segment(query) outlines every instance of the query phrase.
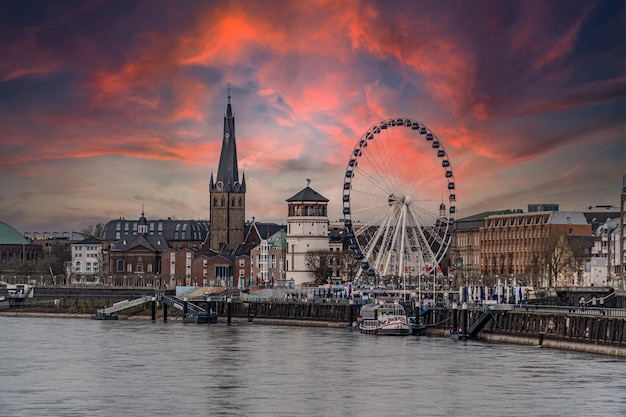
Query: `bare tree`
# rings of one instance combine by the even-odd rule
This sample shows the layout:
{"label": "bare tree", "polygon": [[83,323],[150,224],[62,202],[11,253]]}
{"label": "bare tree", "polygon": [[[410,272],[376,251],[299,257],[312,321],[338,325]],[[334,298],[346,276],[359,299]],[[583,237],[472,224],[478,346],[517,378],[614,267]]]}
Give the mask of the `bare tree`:
{"label": "bare tree", "polygon": [[100,239],[102,238],[103,228],[104,230],[104,224],[102,223],[98,223],[94,225],[89,225],[88,227],[83,229],[80,233],[81,234],[86,237],[94,237]]}
{"label": "bare tree", "polygon": [[342,273],[341,275],[346,277],[346,280],[350,282],[354,280],[359,268],[359,262],[356,258],[356,255],[354,251],[348,249],[341,252],[342,262]]}
{"label": "bare tree", "polygon": [[340,254],[327,250],[317,250],[313,251],[310,251],[305,254],[305,265],[311,276],[315,278],[316,282],[325,282],[325,280],[331,277],[338,258],[335,254]]}
{"label": "bare tree", "polygon": [[586,236],[568,236],[568,242],[571,252],[570,266],[576,275],[578,283],[580,284],[585,263],[591,258],[591,247],[592,245],[591,238]]}
{"label": "bare tree", "polygon": [[572,253],[567,240],[566,235],[561,233],[548,236],[542,253],[544,262],[548,276],[548,286],[552,287],[560,275],[567,271],[571,264]]}

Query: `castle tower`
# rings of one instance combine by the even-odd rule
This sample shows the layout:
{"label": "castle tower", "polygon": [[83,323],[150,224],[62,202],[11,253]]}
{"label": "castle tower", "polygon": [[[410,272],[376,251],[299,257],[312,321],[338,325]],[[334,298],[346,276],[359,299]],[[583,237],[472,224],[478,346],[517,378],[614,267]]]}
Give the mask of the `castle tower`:
{"label": "castle tower", "polygon": [[224,118],[223,140],[217,175],[215,182],[211,172],[210,185],[210,248],[218,252],[223,245],[234,243],[238,244],[244,242],[245,208],[245,175],[239,182],[235,133],[235,118],[232,111],[229,89],[227,109]]}
{"label": "castle tower", "polygon": [[[328,227],[329,223],[327,212],[328,200],[312,189],[307,184],[305,188],[292,197],[286,200],[288,204],[287,233],[286,240],[287,247],[286,278],[294,280],[297,287],[307,282],[312,281],[316,278],[311,276],[306,266],[306,254],[310,251],[329,251]],[[324,279],[328,277],[318,277]]]}

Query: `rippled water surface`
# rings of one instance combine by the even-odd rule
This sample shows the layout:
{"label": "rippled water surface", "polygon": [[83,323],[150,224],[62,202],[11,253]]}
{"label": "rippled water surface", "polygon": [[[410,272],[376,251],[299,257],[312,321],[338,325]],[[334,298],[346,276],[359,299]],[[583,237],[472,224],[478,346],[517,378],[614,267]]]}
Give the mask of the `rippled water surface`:
{"label": "rippled water surface", "polygon": [[72,319],[0,317],[0,416],[377,416],[626,416],[626,359],[513,345],[457,341],[435,337],[384,337],[368,336],[342,329],[258,325],[205,325],[136,321],[99,321]]}

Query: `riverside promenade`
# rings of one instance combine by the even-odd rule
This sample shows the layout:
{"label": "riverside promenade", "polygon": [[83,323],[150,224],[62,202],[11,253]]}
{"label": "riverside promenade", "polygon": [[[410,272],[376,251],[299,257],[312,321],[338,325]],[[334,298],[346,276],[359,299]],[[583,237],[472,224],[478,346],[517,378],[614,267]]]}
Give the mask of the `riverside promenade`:
{"label": "riverside promenade", "polygon": [[[498,310],[491,320],[487,321],[474,338],[490,342],[513,343],[626,357],[626,308],[583,307],[544,305],[499,304],[488,306],[489,310]],[[275,298],[246,298],[239,294],[219,294],[207,298],[189,301],[208,306],[218,314],[220,323],[229,315],[234,322],[263,323],[306,326],[349,327],[358,318],[360,306],[350,299],[342,298],[322,297],[306,300]],[[65,289],[45,290],[37,289],[33,298],[24,299],[18,304],[0,303],[0,314],[11,315],[69,315],[80,316],[111,305],[123,299],[131,299],[146,294],[146,289],[131,289],[81,288],[80,291]],[[468,329],[484,315],[488,307],[478,306],[437,307],[422,312],[428,335],[449,337],[459,330]],[[122,318],[150,317],[150,306],[142,305],[120,314]]]}

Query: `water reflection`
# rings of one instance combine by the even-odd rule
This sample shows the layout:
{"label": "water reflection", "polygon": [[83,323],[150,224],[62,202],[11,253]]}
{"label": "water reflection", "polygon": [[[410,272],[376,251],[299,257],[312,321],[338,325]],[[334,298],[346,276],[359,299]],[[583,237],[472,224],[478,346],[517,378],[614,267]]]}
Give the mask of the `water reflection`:
{"label": "water reflection", "polygon": [[344,329],[251,325],[203,325],[153,322],[72,320],[0,317],[0,351],[4,354],[0,366],[0,414],[10,416],[169,416],[176,415],[199,416],[377,416],[384,415],[469,416],[543,415],[548,416],[593,416],[626,415],[625,383],[626,361],[617,358],[520,346],[495,344],[430,337],[381,337],[361,335]]}

